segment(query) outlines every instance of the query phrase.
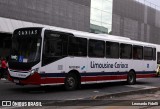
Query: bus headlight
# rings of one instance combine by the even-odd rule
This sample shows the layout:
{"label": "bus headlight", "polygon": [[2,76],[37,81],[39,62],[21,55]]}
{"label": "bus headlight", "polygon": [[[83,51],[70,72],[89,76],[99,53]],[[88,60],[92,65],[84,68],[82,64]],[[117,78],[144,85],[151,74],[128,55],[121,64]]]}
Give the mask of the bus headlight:
{"label": "bus headlight", "polygon": [[37,69],[34,69],[30,71],[30,75],[32,75],[36,72],[38,72],[39,68],[35,68]]}

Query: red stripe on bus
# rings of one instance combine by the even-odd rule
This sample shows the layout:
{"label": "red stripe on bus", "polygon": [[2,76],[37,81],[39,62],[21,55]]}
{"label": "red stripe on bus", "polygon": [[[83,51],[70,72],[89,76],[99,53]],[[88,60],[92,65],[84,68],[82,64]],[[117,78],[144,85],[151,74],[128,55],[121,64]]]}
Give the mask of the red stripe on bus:
{"label": "red stripe on bus", "polygon": [[83,77],[82,76],[81,81],[84,82],[87,81],[85,82],[90,81],[97,81],[110,80],[114,80],[123,79],[127,79],[127,75],[121,75],[117,76],[101,76],[95,77],[97,76],[93,77]]}
{"label": "red stripe on bus", "polygon": [[155,77],[157,75],[155,74],[138,74],[137,73],[136,78],[146,78]]}
{"label": "red stripe on bus", "polygon": [[64,83],[65,79],[66,78],[49,78],[45,77],[47,78],[41,79],[41,84],[46,84],[59,83]]}
{"label": "red stripe on bus", "polygon": [[[21,84],[25,84],[23,85],[28,84],[36,85],[45,84],[64,83],[65,79],[65,77],[57,78],[45,77],[41,77],[38,73],[34,73],[34,74],[26,79],[22,80],[19,80]],[[103,81],[112,80],[127,79],[127,75],[118,75],[116,76],[101,76],[85,77],[81,77],[81,82],[85,82],[96,81]],[[137,73],[136,78],[144,78],[155,77],[155,74],[138,74]],[[11,78],[9,74],[8,79],[13,82],[14,80],[12,77]]]}

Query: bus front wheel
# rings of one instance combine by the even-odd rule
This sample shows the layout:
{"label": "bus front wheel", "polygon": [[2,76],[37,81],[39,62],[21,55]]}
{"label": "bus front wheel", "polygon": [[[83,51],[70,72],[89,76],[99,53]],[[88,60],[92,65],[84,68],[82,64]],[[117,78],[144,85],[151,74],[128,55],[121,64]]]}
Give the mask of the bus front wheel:
{"label": "bus front wheel", "polygon": [[135,71],[130,71],[127,76],[127,81],[129,85],[132,85],[136,83],[136,76],[134,72]]}
{"label": "bus front wheel", "polygon": [[65,89],[68,90],[75,90],[77,88],[78,84],[78,80],[76,75],[72,73],[69,73],[66,78],[65,81]]}

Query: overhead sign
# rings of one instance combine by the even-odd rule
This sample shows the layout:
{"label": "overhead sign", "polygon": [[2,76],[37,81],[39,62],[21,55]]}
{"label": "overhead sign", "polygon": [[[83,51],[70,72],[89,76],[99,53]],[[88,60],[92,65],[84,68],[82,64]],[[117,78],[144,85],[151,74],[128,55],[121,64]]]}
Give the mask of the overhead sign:
{"label": "overhead sign", "polygon": [[42,28],[21,28],[14,31],[14,36],[40,36]]}
{"label": "overhead sign", "polygon": [[38,34],[38,30],[19,30],[18,33],[18,35],[37,35]]}

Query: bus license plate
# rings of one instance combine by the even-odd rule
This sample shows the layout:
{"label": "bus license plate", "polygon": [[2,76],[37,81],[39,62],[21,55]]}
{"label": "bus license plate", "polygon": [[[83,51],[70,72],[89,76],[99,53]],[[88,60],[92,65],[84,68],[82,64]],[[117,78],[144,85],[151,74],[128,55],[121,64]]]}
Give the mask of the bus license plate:
{"label": "bus license plate", "polygon": [[19,80],[14,80],[15,83],[19,83]]}

